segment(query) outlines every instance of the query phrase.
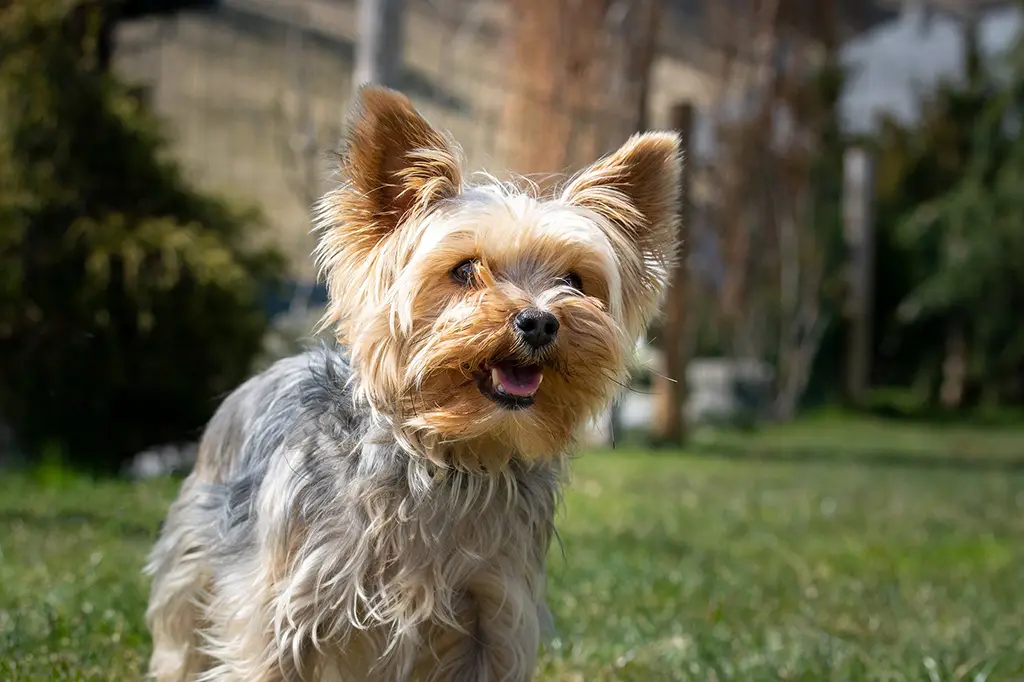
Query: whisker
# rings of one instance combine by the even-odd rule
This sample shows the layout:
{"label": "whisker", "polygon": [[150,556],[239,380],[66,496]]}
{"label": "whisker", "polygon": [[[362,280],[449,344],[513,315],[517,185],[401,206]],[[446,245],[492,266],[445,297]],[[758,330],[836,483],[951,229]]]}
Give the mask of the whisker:
{"label": "whisker", "polygon": [[623,383],[613,376],[601,375],[606,379],[626,390],[637,395],[657,395],[658,391],[650,391],[637,388],[628,383]]}
{"label": "whisker", "polygon": [[679,383],[679,380],[669,377],[649,367],[644,368],[652,374],[660,378],[673,383]]}

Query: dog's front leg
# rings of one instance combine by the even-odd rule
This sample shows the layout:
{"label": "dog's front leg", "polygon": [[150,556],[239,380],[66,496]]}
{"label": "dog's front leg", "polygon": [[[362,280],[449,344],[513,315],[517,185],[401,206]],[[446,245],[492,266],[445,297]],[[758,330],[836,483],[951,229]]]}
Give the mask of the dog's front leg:
{"label": "dog's front leg", "polygon": [[216,665],[198,678],[202,682],[314,682],[319,672],[319,659],[312,655],[314,649],[305,643],[296,643],[295,638],[284,632],[275,636],[271,633],[253,634],[244,633],[241,637],[230,642],[217,641],[216,656]]}
{"label": "dog's front leg", "polygon": [[474,583],[466,592],[462,621],[465,627],[459,631],[447,629],[437,632],[431,647],[439,658],[429,666],[430,672],[423,678],[448,682],[527,682],[532,679],[536,665],[540,634],[540,620],[537,600],[529,586],[519,582],[505,582],[502,576],[494,575]]}
{"label": "dog's front leg", "polygon": [[310,620],[301,608],[282,614],[282,606],[289,604],[282,596],[284,590],[271,579],[268,566],[260,565],[254,572],[246,571],[244,565],[233,575],[234,580],[221,582],[221,598],[213,600],[207,613],[211,623],[204,649],[215,663],[206,673],[198,678],[198,682],[312,682],[317,679],[320,656],[310,637]]}

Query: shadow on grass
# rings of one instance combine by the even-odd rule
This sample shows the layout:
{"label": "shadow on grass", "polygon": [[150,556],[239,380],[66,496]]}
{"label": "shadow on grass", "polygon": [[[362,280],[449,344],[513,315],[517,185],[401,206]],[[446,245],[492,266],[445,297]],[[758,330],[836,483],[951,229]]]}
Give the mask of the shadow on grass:
{"label": "shadow on grass", "polygon": [[90,527],[101,528],[124,537],[146,540],[155,540],[158,529],[156,525],[148,525],[124,519],[82,510],[72,510],[49,513],[44,511],[40,513],[15,510],[0,511],[0,527],[7,527],[17,522],[42,532],[74,530],[75,528]]}
{"label": "shadow on grass", "polygon": [[775,462],[784,463],[849,464],[884,467],[923,469],[937,469],[1015,473],[1024,472],[1024,453],[1018,456],[984,456],[928,453],[912,454],[900,450],[870,449],[845,450],[836,448],[788,446],[784,448],[758,447],[744,447],[739,444],[701,444],[688,447],[685,452],[690,456],[741,461]]}

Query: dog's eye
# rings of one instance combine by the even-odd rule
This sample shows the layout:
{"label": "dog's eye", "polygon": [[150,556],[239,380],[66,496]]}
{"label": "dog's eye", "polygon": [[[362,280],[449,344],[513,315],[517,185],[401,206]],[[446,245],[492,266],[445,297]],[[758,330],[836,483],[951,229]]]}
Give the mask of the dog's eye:
{"label": "dog's eye", "polygon": [[561,277],[559,281],[568,286],[582,293],[583,289],[583,285],[581,277],[576,272],[571,272]]}
{"label": "dog's eye", "polygon": [[458,283],[465,285],[473,283],[475,276],[477,261],[474,259],[468,259],[461,262],[450,271],[451,278]]}

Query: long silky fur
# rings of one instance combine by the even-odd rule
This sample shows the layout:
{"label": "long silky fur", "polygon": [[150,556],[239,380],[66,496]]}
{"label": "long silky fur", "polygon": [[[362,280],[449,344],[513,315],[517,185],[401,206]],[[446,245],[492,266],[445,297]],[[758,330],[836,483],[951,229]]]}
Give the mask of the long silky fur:
{"label": "long silky fur", "polygon": [[[155,643],[149,673],[156,682],[526,682],[532,678],[541,637],[551,622],[543,601],[544,567],[568,456],[579,426],[609,403],[626,374],[637,337],[654,314],[677,247],[679,139],[669,134],[639,135],[571,180],[559,195],[548,200],[498,184],[465,187],[456,148],[417,114],[404,96],[373,87],[363,92],[341,161],[347,184],[323,198],[316,213],[322,239],[318,251],[331,297],[325,320],[343,343],[280,361],[233,392],[216,411],[201,440],[197,464],[174,502],[146,569],[153,579],[147,619]],[[512,358],[542,367],[544,382],[528,410],[501,409],[478,386],[488,367]],[[531,352],[516,335],[512,321],[526,307],[541,307],[561,321],[557,342]],[[468,259],[475,264],[474,284],[453,282],[451,267]],[[580,287],[567,286],[566,273],[579,275]]]}
{"label": "long silky fur", "polygon": [[185,482],[147,569],[154,579],[153,598],[147,617],[160,645],[173,640],[179,646],[160,649],[152,674],[158,680],[236,681],[318,679],[355,680],[456,680],[527,680],[535,663],[537,641],[548,618],[542,599],[544,558],[550,543],[564,462],[514,463],[499,476],[485,476],[437,467],[425,459],[410,456],[353,401],[350,371],[340,349],[324,349],[281,361],[234,392],[217,411],[202,442],[200,463]]}

